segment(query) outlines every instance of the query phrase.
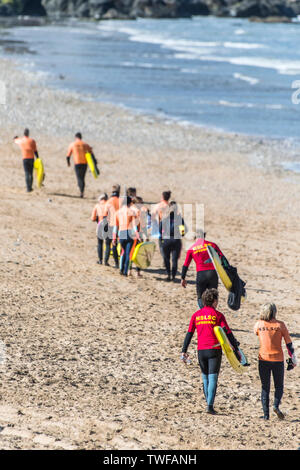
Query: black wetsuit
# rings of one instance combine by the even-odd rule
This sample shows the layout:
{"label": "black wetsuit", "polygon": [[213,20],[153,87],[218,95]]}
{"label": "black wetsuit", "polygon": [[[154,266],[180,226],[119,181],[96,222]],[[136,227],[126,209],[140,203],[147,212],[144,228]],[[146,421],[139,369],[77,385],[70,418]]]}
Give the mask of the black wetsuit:
{"label": "black wetsuit", "polygon": [[[176,214],[172,211],[169,216],[164,218],[160,223],[159,229],[160,237],[161,250],[164,262],[168,277],[169,278],[175,279],[177,271],[178,265],[178,260],[180,256],[182,245],[182,234],[180,233],[179,226],[181,225],[185,226],[184,221],[181,215]],[[171,258],[172,260],[172,266],[171,263]]]}
{"label": "black wetsuit", "polygon": [[87,164],[76,164],[74,165],[77,181],[77,183],[80,190],[81,195],[83,195],[85,187],[85,177],[87,169]]}

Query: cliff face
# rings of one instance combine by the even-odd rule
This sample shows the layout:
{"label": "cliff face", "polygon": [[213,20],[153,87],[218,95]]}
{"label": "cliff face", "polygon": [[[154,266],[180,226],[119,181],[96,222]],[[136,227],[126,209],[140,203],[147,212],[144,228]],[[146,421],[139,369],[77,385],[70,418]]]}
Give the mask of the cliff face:
{"label": "cliff face", "polygon": [[138,17],[155,18],[168,18],[189,17],[195,15],[210,15],[230,17],[253,17],[264,18],[268,17],[291,18],[300,14],[300,0],[0,0],[0,15],[6,16],[17,15],[46,16],[73,16],[81,18],[110,19],[134,19]]}

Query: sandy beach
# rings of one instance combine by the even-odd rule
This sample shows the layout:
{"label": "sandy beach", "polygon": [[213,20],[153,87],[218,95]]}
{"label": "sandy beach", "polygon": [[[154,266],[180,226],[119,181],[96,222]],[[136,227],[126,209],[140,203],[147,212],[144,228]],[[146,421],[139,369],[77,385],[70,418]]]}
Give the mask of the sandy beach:
{"label": "sandy beach", "polygon": [[[299,265],[299,226],[300,176],[280,169],[279,160],[288,159],[289,150],[284,144],[189,126],[135,113],[73,94],[49,88],[42,75],[21,71],[11,61],[0,59],[0,80],[6,83],[6,105],[0,105],[0,199],[1,340],[4,345],[4,355],[0,368],[1,393],[0,412],[0,448],[5,449],[103,449],[296,450],[299,446],[299,367],[285,374],[285,391],[281,408],[287,418],[280,422],[272,411],[269,423],[261,420],[260,383],[257,367],[258,342],[253,332],[260,305],[268,301],[277,303],[278,317],[286,323],[299,356]],[[188,288],[184,291],[179,283],[166,283],[162,260],[157,249],[152,265],[140,278],[122,278],[114,268],[97,265],[95,226],[90,220],[92,208],[100,192],[109,192],[115,182],[123,186],[134,186],[147,203],[158,202],[162,191],[169,188],[178,203],[204,204],[207,238],[216,242],[247,284],[248,299],[237,313],[228,309],[226,289],[220,284],[219,310],[225,314],[251,365],[243,375],[236,374],[223,356],[215,405],[218,415],[206,415],[200,372],[196,357],[196,337],[190,347],[192,362],[187,368],[178,360],[191,315],[197,310],[194,265],[188,270]],[[65,158],[67,149],[77,130],[93,148],[102,174],[96,181],[89,172],[86,179],[86,197],[79,200],[73,166],[68,169]],[[29,127],[45,166],[46,177],[44,187],[27,195],[20,152],[12,137],[22,134],[24,127]],[[180,261],[181,268],[185,254],[184,249]]]}

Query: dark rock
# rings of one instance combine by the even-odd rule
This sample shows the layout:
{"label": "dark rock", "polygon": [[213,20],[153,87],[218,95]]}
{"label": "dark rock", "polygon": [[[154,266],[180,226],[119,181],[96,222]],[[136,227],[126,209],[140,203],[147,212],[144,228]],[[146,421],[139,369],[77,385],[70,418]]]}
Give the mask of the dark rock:
{"label": "dark rock", "polygon": [[10,4],[0,4],[0,16],[8,17],[9,16],[13,16],[15,13],[13,6]]}
{"label": "dark rock", "polygon": [[196,15],[209,15],[248,18],[282,18],[282,21],[287,21],[286,18],[291,18],[300,14],[300,0],[0,0],[0,15],[5,16],[17,15],[40,16],[48,15],[57,17],[58,15],[102,19],[132,19],[137,17],[154,18],[167,18],[190,17]]}
{"label": "dark rock", "polygon": [[285,17],[291,17],[295,16],[293,9],[289,6],[287,2],[282,1],[278,0],[244,0],[239,3],[235,4],[231,6],[231,16],[250,18],[248,17],[258,17],[265,18],[270,16]]}

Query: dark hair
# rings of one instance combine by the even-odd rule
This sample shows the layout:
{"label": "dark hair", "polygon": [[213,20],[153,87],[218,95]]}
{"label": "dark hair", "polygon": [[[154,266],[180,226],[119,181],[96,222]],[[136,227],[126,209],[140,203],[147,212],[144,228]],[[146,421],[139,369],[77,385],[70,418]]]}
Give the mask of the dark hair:
{"label": "dark hair", "polygon": [[30,132],[29,133],[29,129],[27,128],[25,128],[24,132],[24,136],[28,137]]}
{"label": "dark hair", "polygon": [[127,189],[127,196],[131,196],[131,197],[135,195],[136,193],[136,188],[132,187],[131,187]]}
{"label": "dark hair", "polygon": [[212,306],[213,304],[217,299],[218,302],[219,293],[218,295],[218,290],[214,288],[210,288],[212,289],[206,289],[202,295],[202,297],[201,298],[204,305],[205,306]]}
{"label": "dark hair", "polygon": [[113,195],[115,195],[119,196],[120,192],[120,185],[118,184],[116,184],[112,186],[112,191]]}
{"label": "dark hair", "polygon": [[176,201],[171,201],[169,207],[170,205],[170,210],[176,213],[177,213],[178,209],[178,207]]}
{"label": "dark hair", "polygon": [[171,191],[164,191],[162,194],[163,199],[166,201],[168,201],[170,199],[171,195]]}
{"label": "dark hair", "polygon": [[107,193],[103,193],[99,196],[98,201],[104,200],[106,201],[108,200],[108,196]]}
{"label": "dark hair", "polygon": [[82,139],[82,134],[79,132],[78,131],[75,135],[76,138],[81,139]]}
{"label": "dark hair", "polygon": [[122,197],[122,202],[121,204],[122,206],[127,205],[129,207],[132,202],[132,198],[129,196],[124,196],[126,197]]}

